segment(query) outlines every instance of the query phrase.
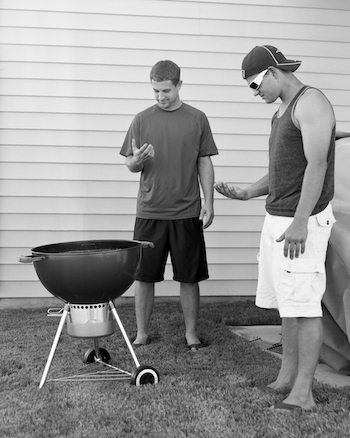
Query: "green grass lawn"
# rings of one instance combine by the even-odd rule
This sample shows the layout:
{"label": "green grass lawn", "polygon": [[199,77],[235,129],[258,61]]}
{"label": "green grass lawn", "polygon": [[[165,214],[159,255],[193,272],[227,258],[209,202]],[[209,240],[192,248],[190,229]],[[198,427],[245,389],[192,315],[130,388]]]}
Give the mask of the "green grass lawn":
{"label": "green grass lawn", "polygon": [[[225,438],[346,437],[350,435],[350,405],[349,388],[334,388],[315,381],[314,392],[318,405],[316,411],[285,413],[271,411],[268,407],[283,396],[275,396],[261,391],[258,387],[274,379],[278,373],[280,359],[260,349],[253,343],[231,333],[227,325],[276,324],[279,320],[275,312],[257,309],[252,302],[218,302],[202,304],[199,325],[200,338],[210,346],[196,353],[187,352],[184,337],[184,328],[181,309],[177,301],[156,301],[151,327],[151,344],[136,350],[139,363],[157,368],[161,381],[155,385],[132,386],[127,381],[67,382],[47,382],[40,391],[38,387],[60,318],[46,317],[46,309],[17,309],[1,310],[0,415],[0,437],[20,438],[82,437],[175,438],[189,437],[208,438]],[[71,338],[63,330],[48,378],[90,372],[96,365],[84,365],[82,361],[85,351],[94,345],[91,340]],[[101,340],[101,346],[109,351],[116,366],[129,371],[133,371],[134,363],[118,328],[116,333]],[[135,335],[135,321],[133,304],[122,304],[116,308],[130,338]]]}

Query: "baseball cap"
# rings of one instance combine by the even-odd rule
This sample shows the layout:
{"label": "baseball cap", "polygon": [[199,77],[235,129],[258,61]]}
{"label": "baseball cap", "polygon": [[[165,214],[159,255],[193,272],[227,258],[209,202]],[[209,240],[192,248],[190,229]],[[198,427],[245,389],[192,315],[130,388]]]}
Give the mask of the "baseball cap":
{"label": "baseball cap", "polygon": [[301,61],[293,60],[287,60],[280,50],[273,46],[267,45],[263,45],[254,47],[244,58],[242,64],[242,72],[243,80],[253,75],[257,74],[271,66],[284,70],[294,71],[301,65]]}

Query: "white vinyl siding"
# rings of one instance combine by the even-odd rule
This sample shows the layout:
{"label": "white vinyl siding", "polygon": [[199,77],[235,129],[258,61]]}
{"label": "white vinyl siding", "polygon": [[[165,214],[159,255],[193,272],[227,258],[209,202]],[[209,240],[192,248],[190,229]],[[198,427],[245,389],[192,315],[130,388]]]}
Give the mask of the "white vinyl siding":
{"label": "white vinyl siding", "polygon": [[[151,67],[161,59],[171,59],[182,68],[181,99],[207,113],[220,154],[213,158],[216,180],[224,180],[244,187],[265,175],[268,157],[267,146],[271,117],[278,104],[267,105],[253,95],[242,79],[240,67],[244,55],[259,43],[278,46],[288,57],[303,60],[297,75],[301,81],[322,89],[334,106],[339,130],[350,131],[350,3],[346,0],[250,0],[244,1],[206,0],[0,0],[0,297],[50,297],[37,278],[33,266],[20,264],[16,257],[39,245],[85,239],[132,239],[139,175],[129,172],[119,151],[127,129],[135,114],[155,103],[148,78]],[[255,295],[257,273],[257,255],[264,212],[264,198],[243,202],[228,200],[215,194],[215,222],[205,233],[209,266],[210,280],[201,283],[202,296]],[[178,284],[172,281],[172,270],[168,263],[165,281],[156,286],[157,296],[178,295]],[[134,295],[132,286],[125,296]]]}

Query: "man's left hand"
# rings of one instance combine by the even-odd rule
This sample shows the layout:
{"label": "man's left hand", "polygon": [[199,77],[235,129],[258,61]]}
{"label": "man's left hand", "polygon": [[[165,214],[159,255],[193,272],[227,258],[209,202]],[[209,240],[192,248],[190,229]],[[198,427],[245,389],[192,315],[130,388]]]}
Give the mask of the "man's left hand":
{"label": "man's left hand", "polygon": [[214,218],[214,212],[212,208],[208,208],[204,205],[203,204],[200,214],[199,219],[203,221],[203,229],[205,229],[209,227],[212,223]]}

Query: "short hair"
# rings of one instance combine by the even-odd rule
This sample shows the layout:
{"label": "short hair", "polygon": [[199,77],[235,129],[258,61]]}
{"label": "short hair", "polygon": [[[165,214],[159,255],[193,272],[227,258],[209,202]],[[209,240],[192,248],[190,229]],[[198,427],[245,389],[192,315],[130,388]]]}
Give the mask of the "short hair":
{"label": "short hair", "polygon": [[153,80],[157,82],[163,82],[169,80],[176,86],[180,80],[180,73],[181,71],[179,66],[173,62],[169,60],[163,60],[165,61],[160,61],[155,64],[151,70],[150,75],[150,80]]}

